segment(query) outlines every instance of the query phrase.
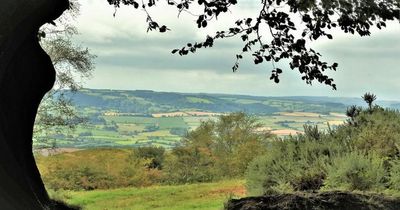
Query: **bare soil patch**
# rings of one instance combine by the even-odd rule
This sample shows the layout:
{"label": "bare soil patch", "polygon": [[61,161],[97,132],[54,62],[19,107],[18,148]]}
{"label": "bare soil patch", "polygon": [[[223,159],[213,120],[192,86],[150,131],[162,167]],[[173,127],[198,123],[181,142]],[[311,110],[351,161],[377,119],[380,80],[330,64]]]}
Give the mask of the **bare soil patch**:
{"label": "bare soil patch", "polygon": [[327,122],[331,125],[340,125],[344,124],[344,121],[338,120],[331,120],[333,121],[329,121]]}
{"label": "bare soil patch", "polygon": [[196,111],[188,111],[190,112],[185,112],[188,114],[192,116],[216,116],[223,115],[223,113],[206,112]]}
{"label": "bare soil patch", "polygon": [[156,113],[151,115],[156,118],[165,117],[171,117],[184,116],[188,116],[190,115],[184,112],[172,112],[168,113]]}
{"label": "bare soil patch", "polygon": [[281,136],[296,135],[300,133],[304,133],[304,132],[296,130],[288,129],[283,129],[279,130],[275,130],[271,131],[271,133],[276,135]]}
{"label": "bare soil patch", "polygon": [[330,114],[331,116],[340,117],[347,118],[346,114],[341,113],[337,113],[331,112]]}
{"label": "bare soil patch", "polygon": [[71,148],[53,148],[55,149],[50,148],[48,149],[38,149],[33,152],[35,152],[41,154],[43,156],[49,156],[64,153],[69,153],[79,151],[83,149]]}
{"label": "bare soil patch", "polygon": [[245,196],[247,192],[245,186],[235,186],[237,187],[225,188],[211,191],[210,194],[217,195],[223,194],[227,195],[230,194],[236,196],[241,197]]}
{"label": "bare soil patch", "polygon": [[322,114],[307,112],[279,112],[280,115],[287,116],[302,117],[318,117]]}

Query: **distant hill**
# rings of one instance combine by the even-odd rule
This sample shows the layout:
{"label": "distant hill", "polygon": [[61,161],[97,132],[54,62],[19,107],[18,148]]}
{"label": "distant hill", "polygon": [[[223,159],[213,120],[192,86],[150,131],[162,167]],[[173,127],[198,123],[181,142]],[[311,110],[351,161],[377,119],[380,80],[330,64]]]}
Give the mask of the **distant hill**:
{"label": "distant hill", "polygon": [[[258,96],[219,94],[193,93],[159,92],[148,90],[121,90],[99,89],[83,89],[72,95],[74,103],[80,108],[92,108],[100,111],[111,110],[127,113],[137,113],[148,114],[164,112],[187,111],[191,110],[213,112],[230,112],[243,111],[249,113],[261,115],[267,115],[279,112],[311,112],[325,114],[332,112],[344,113],[348,106],[353,105],[364,106],[365,104],[361,98],[331,97],[307,96],[264,97]],[[378,104],[385,107],[396,108],[400,107],[400,101],[377,101]],[[71,94],[67,90],[65,94]]]}
{"label": "distant hill", "polygon": [[263,115],[267,115],[279,112],[289,111],[322,113],[337,112],[343,113],[348,105],[344,103],[347,100],[337,100],[337,98],[325,97],[268,97],[239,95],[217,94],[193,93],[159,92],[148,90],[118,90],[96,89],[83,89],[74,94],[66,91],[65,94],[72,94],[73,102],[81,109],[89,107],[100,111],[109,110],[113,110],[126,113],[139,113],[148,114],[164,112],[185,111],[191,110],[213,112],[230,112],[243,111],[249,113]]}
{"label": "distant hill", "polygon": [[[309,97],[305,96],[285,97],[268,97],[241,95],[193,93],[159,92],[148,90],[133,90],[84,89],[74,94],[68,91],[63,92],[71,97],[81,115],[87,117],[88,121],[85,125],[78,126],[74,132],[64,132],[35,137],[39,140],[35,144],[35,148],[43,148],[51,146],[51,140],[57,140],[57,146],[65,148],[119,147],[131,147],[155,145],[170,148],[176,146],[187,131],[194,129],[200,125],[203,120],[214,119],[220,114],[232,112],[241,111],[256,115],[259,122],[263,124],[264,128],[275,134],[283,136],[303,131],[303,125],[317,125],[319,129],[327,129],[328,124],[333,127],[342,123],[345,119],[344,113],[348,106],[353,104],[360,105],[366,104],[359,98]],[[385,101],[377,104],[399,105],[400,102]]]}

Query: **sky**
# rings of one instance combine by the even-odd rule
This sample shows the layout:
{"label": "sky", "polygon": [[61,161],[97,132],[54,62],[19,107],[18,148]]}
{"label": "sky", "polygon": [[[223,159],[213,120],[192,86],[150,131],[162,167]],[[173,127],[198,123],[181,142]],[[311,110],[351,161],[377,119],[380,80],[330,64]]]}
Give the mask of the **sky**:
{"label": "sky", "polygon": [[215,22],[210,23],[206,29],[197,29],[196,18],[186,13],[182,13],[179,17],[176,9],[159,5],[149,11],[157,22],[167,25],[171,30],[166,33],[146,32],[147,27],[145,12],[129,7],[120,7],[113,18],[114,8],[108,5],[107,0],[80,0],[81,8],[81,14],[76,19],[76,25],[80,34],[74,38],[75,42],[90,49],[97,56],[93,77],[85,83],[84,87],[100,89],[118,89],[131,90],[142,89],[160,91],[199,93],[216,93],[239,94],[266,96],[310,96],[359,97],[366,92],[371,92],[377,95],[378,99],[393,100],[400,100],[400,23],[396,22],[389,23],[387,28],[381,31],[374,28],[372,37],[362,37],[334,32],[334,40],[322,39],[311,43],[310,46],[322,54],[325,61],[340,63],[337,71],[329,72],[329,76],[333,77],[339,89],[335,91],[327,86],[314,82],[312,86],[305,84],[298,72],[290,70],[287,64],[281,62],[276,65],[284,70],[279,85],[269,79],[272,68],[271,64],[254,65],[251,56],[245,56],[238,72],[233,73],[231,69],[235,61],[235,55],[241,51],[243,44],[239,39],[224,40],[216,42],[213,48],[201,50],[194,54],[182,57],[171,53],[172,49],[182,47],[189,42],[202,41],[207,34],[213,34],[218,30],[223,30],[233,25],[237,19],[256,16],[260,1],[243,0],[227,14],[221,17]]}

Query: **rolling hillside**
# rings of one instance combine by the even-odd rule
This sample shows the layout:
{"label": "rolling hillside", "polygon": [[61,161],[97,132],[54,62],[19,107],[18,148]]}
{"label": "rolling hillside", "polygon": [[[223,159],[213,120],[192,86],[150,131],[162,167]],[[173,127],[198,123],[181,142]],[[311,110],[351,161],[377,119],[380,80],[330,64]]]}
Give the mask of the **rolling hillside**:
{"label": "rolling hillside", "polygon": [[90,107],[97,110],[114,110],[126,113],[140,113],[147,114],[163,112],[185,111],[190,110],[197,110],[211,112],[231,112],[242,111],[254,114],[263,115],[272,114],[278,112],[292,111],[299,112],[311,112],[325,114],[332,112],[338,112],[343,113],[347,106],[344,102],[349,100],[337,100],[336,98],[324,97],[267,97],[239,95],[211,94],[195,93],[197,94],[165,92],[158,92],[147,90],[139,90],[131,91],[127,90],[83,89],[72,96],[73,100],[78,107],[85,108]]}
{"label": "rolling hillside", "polygon": [[[268,97],[219,94],[158,92],[147,90],[138,90],[132,91],[126,90],[84,89],[74,94],[65,90],[64,94],[71,97],[78,111],[89,120],[87,124],[79,127],[73,132],[66,131],[38,137],[35,142],[35,147],[40,148],[55,144],[59,147],[74,148],[115,147],[161,146],[167,148],[174,147],[187,132],[196,128],[202,121],[210,119],[214,120],[220,115],[241,111],[255,115],[264,126],[264,128],[279,136],[285,136],[303,132],[303,125],[317,125],[319,129],[326,129],[330,126],[340,125],[347,118],[344,114],[347,107],[353,104],[360,105],[364,104],[361,98],[305,97],[300,96],[290,97]],[[400,102],[390,101],[377,102],[384,106],[396,106]]]}

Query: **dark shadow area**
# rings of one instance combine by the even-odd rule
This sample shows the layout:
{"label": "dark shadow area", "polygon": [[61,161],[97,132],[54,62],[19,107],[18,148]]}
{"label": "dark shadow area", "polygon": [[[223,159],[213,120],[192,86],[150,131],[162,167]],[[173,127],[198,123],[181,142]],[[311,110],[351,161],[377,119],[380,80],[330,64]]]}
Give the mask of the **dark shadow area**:
{"label": "dark shadow area", "polygon": [[226,206],[226,210],[296,210],[300,209],[305,210],[342,210],[346,209],[369,210],[378,210],[382,209],[389,210],[394,210],[399,209],[400,203],[400,199],[396,199],[377,194],[362,194],[343,192],[335,192],[309,193],[267,195],[258,197],[252,197],[230,200]]}
{"label": "dark shadow area", "polygon": [[51,203],[50,208],[56,210],[80,210],[81,208],[77,206],[73,206],[65,203],[66,202],[56,200],[52,200]]}
{"label": "dark shadow area", "polygon": [[71,209],[60,203],[51,201],[45,189],[32,153],[32,138],[33,126],[38,106],[45,93],[51,89],[55,80],[55,70],[49,57],[43,50],[39,44],[37,34],[40,27],[44,24],[52,21],[59,17],[69,6],[68,0],[2,0],[0,10],[1,15],[0,22],[0,147],[0,205],[2,209]]}

